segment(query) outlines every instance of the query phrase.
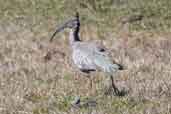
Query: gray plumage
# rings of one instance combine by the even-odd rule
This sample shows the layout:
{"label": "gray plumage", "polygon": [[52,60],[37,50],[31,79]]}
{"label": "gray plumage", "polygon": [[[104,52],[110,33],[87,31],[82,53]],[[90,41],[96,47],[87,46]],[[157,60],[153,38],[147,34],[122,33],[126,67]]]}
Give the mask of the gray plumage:
{"label": "gray plumage", "polygon": [[72,57],[75,64],[79,69],[87,71],[96,70],[100,70],[110,74],[111,75],[117,70],[121,67],[117,64],[114,64],[110,58],[108,56],[105,50],[96,44],[95,43],[81,42],[75,42],[72,46]]}
{"label": "gray plumage", "polygon": [[[77,13],[75,18],[67,22],[62,26],[58,29],[57,29],[51,38],[50,41],[52,41],[56,33],[64,29],[65,28],[70,28],[70,32],[69,37],[70,46],[72,47],[72,58],[74,63],[82,72],[89,73],[92,71],[99,71],[99,70],[104,72],[110,75],[113,82],[113,78],[112,76],[114,72],[120,69],[122,69],[121,65],[113,63],[113,62],[109,56],[108,57],[107,50],[103,46],[93,42],[85,42],[81,41],[79,36],[80,24],[79,17],[78,13]],[[116,87],[114,87],[114,88],[116,92]],[[113,86],[115,86],[114,84]]]}

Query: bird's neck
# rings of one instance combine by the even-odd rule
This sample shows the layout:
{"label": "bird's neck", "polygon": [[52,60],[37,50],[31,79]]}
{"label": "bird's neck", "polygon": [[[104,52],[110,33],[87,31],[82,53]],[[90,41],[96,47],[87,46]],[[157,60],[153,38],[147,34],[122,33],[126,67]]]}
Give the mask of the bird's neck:
{"label": "bird's neck", "polygon": [[76,42],[81,41],[79,35],[79,28],[73,30],[72,28],[70,31],[69,39],[70,41],[70,45],[72,45]]}

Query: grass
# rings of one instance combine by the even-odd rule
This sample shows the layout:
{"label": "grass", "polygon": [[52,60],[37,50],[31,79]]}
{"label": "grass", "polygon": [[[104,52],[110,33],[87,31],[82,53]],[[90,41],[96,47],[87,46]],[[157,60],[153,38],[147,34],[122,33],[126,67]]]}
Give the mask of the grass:
{"label": "grass", "polygon": [[[171,109],[170,96],[171,82],[170,73],[171,62],[170,58],[171,54],[170,49],[171,49],[170,30],[171,23],[170,19],[171,13],[170,0],[110,0],[86,0],[82,1],[74,0],[15,0],[0,0],[0,114],[7,114],[12,113],[21,114],[67,114],[85,114],[89,113],[98,114],[130,114],[134,113],[143,114],[171,114]],[[93,88],[94,94],[91,96],[87,95],[88,91],[88,79],[84,75],[75,69],[70,58],[70,49],[68,45],[68,35],[67,31],[57,35],[53,43],[49,43],[49,38],[55,27],[74,15],[76,10],[80,12],[81,20],[81,37],[85,40],[100,40],[106,47],[110,49],[113,58],[118,62],[123,64],[126,70],[117,73],[115,77],[116,83],[119,89],[127,90],[129,93],[122,97],[104,95],[103,83],[105,79],[104,74],[98,72],[92,74],[94,83]],[[72,109],[71,103],[76,95],[80,95],[82,101],[89,99],[95,99],[97,103],[97,107],[83,107],[80,109]],[[141,16],[143,17],[136,20],[133,18]],[[46,55],[50,53],[48,58]],[[78,74],[78,80],[76,77]]]}
{"label": "grass", "polygon": [[128,18],[134,18],[135,15],[140,15],[144,17],[141,20],[128,22],[130,30],[145,30],[170,31],[171,21],[170,23],[171,9],[170,7],[171,3],[169,0],[160,1],[162,0],[143,0],[145,1],[137,0],[114,0],[116,1],[110,0],[103,1],[101,0],[88,0],[82,1],[74,0],[70,1],[66,0],[48,0],[50,1],[42,0],[31,0],[27,1],[15,0],[12,1],[8,0],[1,0],[0,3],[1,3],[0,12],[0,16],[2,20],[10,20],[15,22],[18,24],[24,24],[25,21],[33,26],[39,25],[42,23],[48,25],[49,21],[55,21],[60,23],[61,22],[65,19],[71,17],[74,13],[75,11],[79,11],[81,14],[82,20],[84,24],[90,23],[100,27],[98,28],[108,28],[110,31],[114,26],[116,31],[117,29],[121,27],[124,26],[119,24],[124,20]]}

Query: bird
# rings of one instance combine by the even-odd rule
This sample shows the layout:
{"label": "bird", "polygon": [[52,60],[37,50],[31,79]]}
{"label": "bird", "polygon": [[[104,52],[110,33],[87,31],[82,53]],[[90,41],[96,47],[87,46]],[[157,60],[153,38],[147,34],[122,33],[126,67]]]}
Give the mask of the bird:
{"label": "bird", "polygon": [[92,41],[84,41],[80,39],[79,30],[80,32],[80,23],[79,14],[80,13],[76,12],[75,16],[71,19],[67,21],[62,25],[56,29],[52,36],[50,38],[50,42],[52,42],[56,34],[62,31],[66,28],[69,28],[70,31],[69,36],[69,43],[71,47],[72,53],[72,60],[74,64],[80,71],[84,73],[89,74],[92,72],[101,71],[105,73],[109,78],[110,76],[111,84],[114,94],[119,95],[120,91],[119,90],[116,86],[114,82],[113,75],[116,71],[121,70],[123,70],[123,66],[117,63],[114,63],[112,59],[108,56],[108,50],[104,46]]}

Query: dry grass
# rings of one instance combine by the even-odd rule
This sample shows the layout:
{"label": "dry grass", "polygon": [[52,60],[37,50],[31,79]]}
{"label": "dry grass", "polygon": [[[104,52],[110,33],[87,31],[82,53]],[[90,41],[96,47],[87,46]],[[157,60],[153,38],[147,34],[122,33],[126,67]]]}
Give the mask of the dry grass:
{"label": "dry grass", "polygon": [[[0,0],[0,113],[3,114],[114,114],[171,114],[171,52],[170,15],[170,0],[144,0],[143,2],[136,0],[116,0],[116,4],[108,4],[112,0],[91,0],[82,1],[74,0],[69,1],[67,0],[19,0]],[[105,77],[103,73],[99,72],[92,74],[94,83],[93,88],[94,93],[91,97],[87,94],[89,90],[87,86],[88,79],[84,75],[75,69],[70,58],[70,48],[68,45],[68,33],[66,32],[57,36],[53,43],[49,43],[49,38],[57,23],[62,22],[67,18],[71,16],[76,9],[81,12],[81,20],[82,24],[81,33],[82,40],[100,40],[111,52],[114,60],[124,65],[126,70],[116,73],[115,76],[116,83],[120,90],[125,90],[129,92],[122,97],[104,95],[104,83]],[[97,103],[97,107],[83,107],[80,109],[75,109],[71,107],[71,103],[77,94],[81,96],[81,100],[94,99]],[[143,19],[135,22],[129,22],[126,24],[121,25],[121,19],[131,15],[136,15],[143,14]],[[73,4],[77,5],[73,9]],[[78,79],[75,76],[79,74]]]}
{"label": "dry grass", "polygon": [[[50,114],[67,113],[72,114],[79,113],[108,114],[115,113],[119,114],[124,113],[129,114],[134,113],[145,114],[147,113],[152,114],[163,113],[167,114],[171,113],[170,101],[171,93],[171,76],[170,67],[171,62],[170,58],[171,54],[170,50],[171,46],[170,34],[166,35],[140,32],[124,33],[118,33],[114,39],[111,35],[106,39],[102,40],[105,45],[110,48],[115,60],[123,64],[126,68],[126,70],[116,74],[115,80],[117,80],[117,84],[120,89],[124,89],[130,92],[123,97],[105,96],[102,89],[104,77],[102,73],[94,73],[94,91],[96,91],[93,96],[87,96],[87,79],[81,73],[78,80],[75,79],[76,72],[73,68],[69,56],[69,49],[67,41],[67,35],[57,36],[63,38],[56,39],[51,45],[48,41],[49,34],[46,30],[39,33],[35,33],[29,29],[23,28],[12,23],[4,23],[0,25],[0,75],[0,113],[5,114],[13,113],[20,114]],[[71,102],[78,93],[83,101],[89,98],[97,99],[97,106],[93,108],[84,108],[76,110],[71,108]],[[86,38],[93,36],[90,34],[86,34],[88,31],[87,27],[83,27],[82,31],[82,35]],[[51,55],[47,59],[46,54],[50,51]],[[93,29],[93,33],[98,32]],[[98,36],[94,35],[95,39]]]}

